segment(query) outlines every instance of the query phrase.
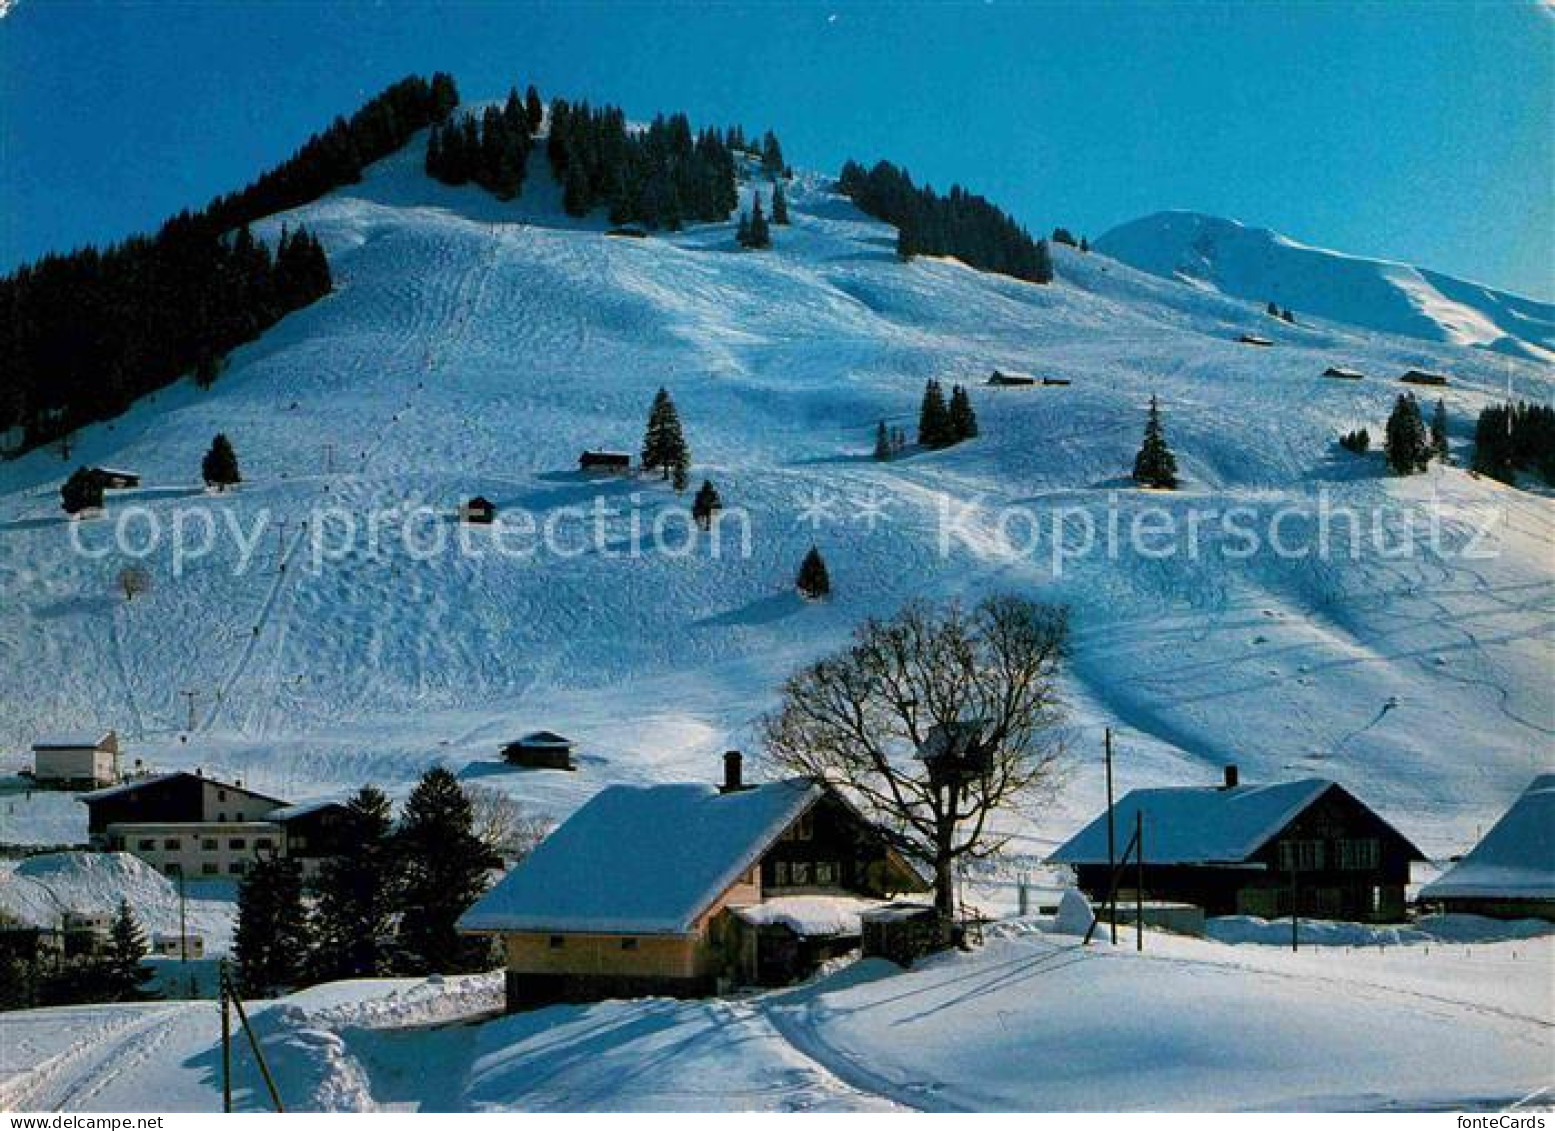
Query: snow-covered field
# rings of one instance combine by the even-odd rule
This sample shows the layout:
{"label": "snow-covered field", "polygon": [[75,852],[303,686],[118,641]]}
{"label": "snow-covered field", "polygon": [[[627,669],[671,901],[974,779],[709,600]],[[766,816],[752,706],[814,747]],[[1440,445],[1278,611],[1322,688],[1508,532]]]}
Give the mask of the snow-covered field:
{"label": "snow-covered field", "polygon": [[[649,240],[619,240],[561,216],[541,161],[519,206],[427,181],[414,144],[356,185],[292,214],[323,234],[336,268],[338,292],[241,351],[210,392],[181,384],[82,436],[72,460],[135,468],[146,486],[112,494],[107,518],[69,525],[58,510],[59,456],[41,451],[0,467],[0,749],[15,766],[42,729],[116,726],[134,757],[160,767],[201,766],[297,801],[374,781],[397,789],[440,760],[561,816],[607,782],[713,776],[719,749],[750,744],[750,725],[792,667],[843,641],[853,623],[912,598],[1017,590],[1072,605],[1076,644],[1068,684],[1079,771],[1052,820],[1028,831],[1036,854],[1096,809],[1100,727],[1120,728],[1120,786],[1215,780],[1220,762],[1239,761],[1245,781],[1319,772],[1341,780],[1433,853],[1461,852],[1547,760],[1555,713],[1549,689],[1552,503],[1445,467],[1403,482],[1333,446],[1338,431],[1365,423],[1377,434],[1406,365],[1445,370],[1454,446],[1463,453],[1476,410],[1506,392],[1548,400],[1548,366],[1306,319],[1267,351],[1233,341],[1265,319],[1256,307],[1059,247],[1060,282],[1043,288],[937,261],[895,262],[889,233],[809,176],[792,186],[795,222],[765,255],[734,251],[729,224]],[[656,480],[583,481],[573,469],[583,447],[637,448],[649,401],[661,383],[676,395],[696,465],[749,520],[751,553],[628,549],[675,495]],[[1080,553],[1088,523],[1104,547],[1109,516],[1247,507],[1261,524],[1289,505],[1311,512],[1281,528],[1288,541],[1313,532],[1320,496],[1355,509],[1390,508],[1389,534],[1440,518],[1441,543],[1402,555],[1336,523],[1335,554],[1228,556],[1233,537],[1208,520],[1198,553],[1158,558],[1151,547]],[[481,554],[416,554],[395,536],[400,513],[422,501],[443,516],[475,492],[562,530],[563,552],[503,557],[488,530],[469,534]],[[868,457],[877,420],[911,427],[928,376],[972,385],[983,436],[951,450],[877,464]],[[1131,490],[1126,480],[1150,394],[1159,394],[1187,484],[1171,497]],[[498,742],[539,724],[581,740],[585,767],[576,775],[501,773]],[[1,841],[53,841],[84,830],[84,808],[10,794],[0,800]],[[125,532],[137,547],[160,530],[152,593],[126,604],[110,587],[127,554],[74,554],[71,533],[95,552],[133,507]],[[247,481],[229,497],[206,498],[197,482],[200,456],[217,430],[233,437]],[[215,513],[214,549],[174,572],[171,526],[194,505]],[[806,606],[789,589],[798,560],[813,540],[828,557],[836,588],[831,602]],[[1073,379],[1070,387],[981,388],[994,365]],[[396,508],[374,547],[363,534],[373,508]],[[1359,383],[1318,378],[1335,361],[1373,374]],[[414,526],[419,546],[457,531],[441,519]],[[599,544],[583,545],[595,501],[605,512]],[[1483,560],[1458,553],[1484,524]],[[187,542],[200,541],[200,518],[183,518]]]}
{"label": "snow-covered field", "polygon": [[[752,746],[752,724],[789,670],[844,642],[853,624],[917,596],[969,598],[1007,589],[1071,605],[1075,640],[1066,685],[1076,770],[1052,811],[1016,828],[1017,858],[978,889],[1000,910],[1013,903],[1012,880],[1100,808],[1100,730],[1117,730],[1119,787],[1214,782],[1229,761],[1251,782],[1318,774],[1338,779],[1435,857],[1463,852],[1550,760],[1554,507],[1547,491],[1509,489],[1463,470],[1475,413],[1507,394],[1550,401],[1553,371],[1543,361],[1302,317],[1267,350],[1234,341],[1269,324],[1257,304],[1058,248],[1059,282],[1042,288],[941,261],[896,262],[891,229],[862,217],[820,177],[800,176],[771,253],[736,252],[729,224],[634,241],[561,217],[540,160],[518,206],[428,182],[415,145],[352,187],[264,226],[303,220],[327,242],[338,290],[241,351],[209,392],[182,383],[80,437],[69,465],[45,451],[0,466],[0,771],[15,771],[42,730],[116,727],[133,758],[159,768],[200,767],[296,802],[376,783],[398,793],[437,762],[561,818],[608,783],[715,778],[720,750]],[[1310,952],[1155,938],[1145,956],[1016,932],[972,956],[948,956],[904,975],[867,963],[793,991],[719,1002],[610,1003],[465,1024],[497,1001],[497,982],[334,985],[256,1007],[296,1107],[1312,1107],[1510,1103],[1550,1079],[1550,940]],[[18,1107],[212,1108],[219,1100],[212,1005],[193,1001],[27,1013],[0,1020],[1,1100]],[[585,480],[574,469],[584,447],[636,451],[651,398],[661,384],[677,399],[696,465],[749,527],[747,555],[736,518],[721,553],[638,534],[682,500],[658,480]],[[1407,366],[1450,372],[1445,398],[1458,465],[1404,481],[1334,447],[1341,430],[1381,427]],[[877,421],[912,430],[925,379],[969,385],[983,434],[949,451],[870,459]],[[85,809],[61,794],[0,794],[0,843],[59,844],[85,840]],[[70,524],[58,510],[58,482],[77,461],[136,469],[146,485],[111,495],[106,517]],[[1186,482],[1172,495],[1135,491],[1127,479],[1150,396],[1158,395]],[[500,553],[497,531],[455,528],[456,503],[477,493],[560,534],[560,552]],[[580,740],[579,773],[511,772],[497,761],[500,743],[542,725]],[[1360,515],[1332,523],[1331,553],[1243,552],[1225,516],[1294,544],[1315,535],[1324,506]],[[199,458],[218,430],[233,438],[246,482],[216,498],[198,485]],[[120,520],[154,577],[154,591],[127,604],[111,587],[130,554],[109,548]],[[835,595],[811,605],[792,594],[793,571],[812,542],[827,556]],[[1162,512],[1176,535],[1108,550],[1108,532]],[[993,367],[1067,378],[1069,386],[987,389]],[[210,551],[178,563],[168,539],[204,542],[204,514],[214,522]],[[1366,371],[1363,382],[1321,380],[1332,363]]]}
{"label": "snow-covered field", "polygon": [[[1014,923],[976,953],[943,955],[908,973],[877,959],[856,963],[797,988],[723,1000],[606,1002],[500,1017],[500,977],[338,983],[250,1007],[289,1108],[296,1110],[777,1110],[1352,1109],[1493,1108],[1520,1102],[1550,1083],[1552,938],[1474,946],[1326,948],[1297,954],[1148,934],[1145,952],[1040,932],[1031,923]],[[220,1103],[217,1009],[208,1002],[89,1007],[8,1015],[0,1024],[0,1107],[80,1110],[214,1110]],[[267,1103],[252,1059],[240,1043],[235,1055],[238,1105],[260,1111]]]}

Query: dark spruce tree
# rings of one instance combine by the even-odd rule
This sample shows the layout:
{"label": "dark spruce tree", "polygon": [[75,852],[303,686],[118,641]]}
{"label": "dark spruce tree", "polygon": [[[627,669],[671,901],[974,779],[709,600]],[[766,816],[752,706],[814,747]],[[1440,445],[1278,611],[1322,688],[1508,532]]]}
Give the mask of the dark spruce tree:
{"label": "dark spruce tree", "polygon": [[787,201],[782,182],[778,180],[773,187],[771,210],[771,224],[786,226],[790,224]]}
{"label": "dark spruce tree", "polygon": [[645,432],[640,464],[644,470],[658,470],[667,481],[678,474],[683,476],[690,465],[690,452],[684,437],[677,409],[667,390],[661,387],[655,397]]}
{"label": "dark spruce tree", "polygon": [[1079,250],[1083,253],[1089,254],[1090,246],[1087,238],[1082,235],[1079,245]]}
{"label": "dark spruce tree", "polygon": [[743,248],[751,247],[751,230],[749,212],[742,211],[737,222],[735,236],[737,245]]}
{"label": "dark spruce tree", "polygon": [[66,480],[61,488],[61,506],[66,513],[73,516],[89,509],[99,509],[103,506],[104,488],[101,476],[84,467],[78,467]]}
{"label": "dark spruce tree", "polygon": [[1449,462],[1450,451],[1449,447],[1447,418],[1444,400],[1440,398],[1436,401],[1430,426],[1430,443],[1432,456],[1444,463]]}
{"label": "dark spruce tree", "polygon": [[300,864],[293,858],[267,854],[253,857],[239,886],[237,923],[234,934],[233,955],[239,992],[245,997],[266,997],[299,986],[305,981],[311,944],[308,916],[303,902],[303,888]]}
{"label": "dark spruce tree", "polygon": [[720,495],[710,480],[704,480],[693,501],[692,514],[694,519],[703,530],[710,529],[716,513],[724,509]]}
{"label": "dark spruce tree", "polygon": [[1049,284],[1054,280],[1055,270],[1051,250],[1046,240],[1038,240],[1035,246],[1031,271],[1028,277],[1030,281],[1041,284]]}
{"label": "dark spruce tree", "polygon": [[817,600],[829,596],[831,592],[831,584],[827,567],[817,547],[812,546],[803,559],[796,579],[796,587],[802,596],[811,600]]}
{"label": "dark spruce tree", "polygon": [[761,152],[762,170],[770,178],[775,180],[785,173],[786,167],[780,143],[775,135],[771,130],[767,130],[763,136]]}
{"label": "dark spruce tree", "polygon": [[1389,468],[1397,475],[1409,475],[1425,471],[1429,465],[1431,450],[1428,435],[1420,413],[1418,403],[1412,394],[1402,394],[1397,399],[1386,424],[1384,450]]}
{"label": "dark spruce tree", "polygon": [[227,488],[242,481],[241,475],[234,449],[225,434],[219,433],[214,438],[210,448],[202,460],[202,476],[205,483],[223,491]]}
{"label": "dark spruce tree", "polygon": [[1152,395],[1142,445],[1135,462],[1132,476],[1135,481],[1145,486],[1160,489],[1175,489],[1178,484],[1176,457],[1168,446],[1161,421],[1157,398]]}
{"label": "dark spruce tree", "polygon": [[316,885],[314,945],[311,965],[313,977],[320,981],[381,976],[392,972],[392,933],[398,866],[392,843],[392,813],[389,798],[373,786],[365,786],[349,799],[340,832],[340,853],[329,858],[321,868]]}
{"label": "dark spruce tree", "polygon": [[924,447],[934,449],[946,447],[955,442],[955,435],[951,423],[949,410],[944,397],[942,388],[938,380],[930,379],[926,384],[921,404],[918,431],[918,443]]}
{"label": "dark spruce tree", "polygon": [[1339,442],[1342,448],[1355,454],[1366,454],[1370,447],[1370,437],[1369,432],[1365,427],[1343,434],[1340,438]]}
{"label": "dark spruce tree", "polygon": [[948,411],[948,421],[949,431],[954,443],[976,437],[979,433],[976,415],[967,392],[960,384],[953,386]]}
{"label": "dark spruce tree", "polygon": [[424,774],[405,802],[395,844],[402,877],[398,898],[400,952],[410,972],[465,972],[484,968],[489,945],[461,935],[455,927],[458,919],[487,888],[489,870],[501,863],[475,832],[471,802],[452,772],[437,766]]}
{"label": "dark spruce tree", "polygon": [[103,977],[112,1001],[143,1000],[153,995],[143,988],[153,975],[153,970],[142,962],[148,952],[146,934],[126,899],[121,899],[111,924],[108,942],[102,958]]}
{"label": "dark spruce tree", "polygon": [[889,461],[894,453],[894,446],[892,437],[884,420],[881,420],[877,427],[873,452],[873,458],[877,461]]}
{"label": "dark spruce tree", "polygon": [[1266,305],[1266,314],[1270,317],[1279,319],[1281,315],[1280,309],[1274,301],[1270,300]]}

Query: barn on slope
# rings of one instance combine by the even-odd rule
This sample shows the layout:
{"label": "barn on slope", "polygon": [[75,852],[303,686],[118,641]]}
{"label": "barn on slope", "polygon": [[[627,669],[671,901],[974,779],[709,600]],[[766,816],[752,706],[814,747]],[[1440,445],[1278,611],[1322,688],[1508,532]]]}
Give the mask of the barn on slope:
{"label": "barn on slope", "polygon": [[1540,774],[1472,850],[1437,879],[1420,890],[1418,902],[1449,912],[1468,913],[1503,919],[1536,918],[1555,920],[1555,773]]}

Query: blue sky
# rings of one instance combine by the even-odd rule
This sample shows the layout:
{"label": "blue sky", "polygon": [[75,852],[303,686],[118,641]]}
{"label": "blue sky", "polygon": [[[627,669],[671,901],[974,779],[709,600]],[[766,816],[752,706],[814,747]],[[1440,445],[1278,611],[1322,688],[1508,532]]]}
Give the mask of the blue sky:
{"label": "blue sky", "polygon": [[256,2],[113,3],[19,0],[0,23],[0,268],[50,250],[123,235],[245,182],[336,115],[404,73],[452,70],[467,98],[490,97],[533,80],[544,93],[616,102],[634,116],[685,108],[696,121],[776,128],[794,164],[833,170],[846,158],[890,157],[941,188],[955,179],[991,197],[1038,231],[1060,223],[1095,236],[1114,224],[1163,208],[1191,208],[1269,226],[1316,245],[1410,261],[1545,299],[1555,297],[1555,17],[1538,3],[1153,3],[721,4]]}

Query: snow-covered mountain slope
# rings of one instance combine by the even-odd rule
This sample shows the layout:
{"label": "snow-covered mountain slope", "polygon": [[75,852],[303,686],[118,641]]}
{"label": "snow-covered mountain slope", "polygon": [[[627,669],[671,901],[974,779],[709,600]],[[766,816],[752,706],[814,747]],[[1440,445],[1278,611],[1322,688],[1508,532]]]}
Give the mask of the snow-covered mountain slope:
{"label": "snow-covered mountain slope", "polygon": [[1555,361],[1555,307],[1426,269],[1308,246],[1270,230],[1188,211],[1163,211],[1123,224],[1097,239],[1095,249],[1151,274],[1207,286],[1234,297],[1291,308],[1300,316],[1315,316],[1383,332],[1488,349],[1517,357]]}
{"label": "snow-covered mountain slope", "polygon": [[[204,766],[295,801],[372,781],[399,789],[437,760],[561,816],[606,783],[712,777],[720,749],[751,745],[751,723],[794,666],[842,643],[861,617],[892,612],[906,600],[1012,590],[1072,605],[1075,643],[1067,683],[1079,769],[1055,816],[1028,832],[1039,853],[1096,811],[1101,726],[1120,728],[1120,785],[1215,780],[1222,762],[1239,761],[1245,781],[1325,773],[1380,807],[1431,852],[1461,851],[1547,759],[1555,712],[1549,691],[1552,503],[1442,466],[1405,481],[1334,447],[1338,432],[1365,424],[1377,435],[1408,365],[1451,372],[1444,396],[1460,454],[1479,409],[1506,391],[1548,401],[1552,371],[1543,363],[1324,322],[1280,330],[1274,350],[1237,345],[1237,334],[1266,325],[1255,305],[1059,248],[1059,282],[1039,287],[941,261],[896,262],[891,229],[862,216],[820,177],[800,177],[789,192],[794,219],[765,254],[736,251],[731,223],[635,241],[562,216],[540,161],[518,206],[426,180],[415,144],[353,186],[265,226],[303,220],[327,242],[338,290],[239,351],[209,392],[182,383],[82,436],[71,460],[137,469],[145,486],[112,494],[107,518],[67,524],[56,493],[67,464],[43,450],[0,468],[0,750],[18,765],[36,732],[72,726],[116,726],[135,756],[162,767]],[[673,390],[693,452],[692,487],[706,475],[749,520],[749,554],[734,522],[723,553],[652,543],[655,518],[685,501],[656,479],[587,481],[574,470],[584,447],[635,449],[658,386]],[[869,458],[877,421],[911,429],[929,376],[971,385],[983,435],[953,449],[878,463]],[[1331,554],[1242,553],[1222,522],[1243,507],[1260,528],[1295,508],[1282,537],[1313,536],[1322,500],[1358,511],[1362,528],[1337,527]],[[475,493],[559,533],[559,551],[503,555],[493,530],[468,527],[465,554],[448,515]],[[1137,492],[1126,480],[1153,393],[1186,478],[1176,494]],[[579,774],[502,773],[497,744],[540,725],[581,741]],[[111,586],[128,553],[76,554],[72,534],[95,553],[133,509],[131,547],[164,540],[146,559],[155,589],[127,604]],[[246,481],[224,498],[202,494],[199,459],[216,431],[232,436]],[[790,583],[812,542],[826,554],[835,587],[830,602],[804,604]],[[1161,511],[1182,521],[1174,555],[1106,535]],[[1070,378],[1071,386],[992,390],[980,384],[994,366]],[[213,549],[174,572],[172,526],[200,543],[210,513]],[[1374,510],[1389,533],[1439,534],[1405,554],[1370,530]],[[1355,383],[1320,379],[1336,361],[1373,375]],[[7,828],[27,827],[32,808],[7,797]],[[1191,555],[1185,524],[1212,512]]]}

